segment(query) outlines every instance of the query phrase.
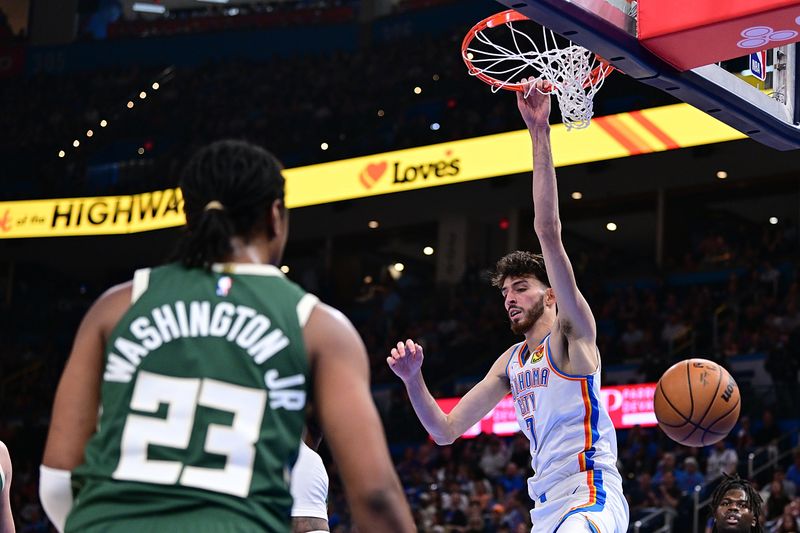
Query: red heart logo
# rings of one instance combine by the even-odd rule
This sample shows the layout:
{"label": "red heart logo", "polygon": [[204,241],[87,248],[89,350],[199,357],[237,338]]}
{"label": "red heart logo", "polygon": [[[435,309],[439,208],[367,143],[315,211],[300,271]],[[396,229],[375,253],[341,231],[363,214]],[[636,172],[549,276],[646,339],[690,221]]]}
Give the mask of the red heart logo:
{"label": "red heart logo", "polygon": [[385,171],[387,167],[387,162],[383,160],[383,162],[375,164],[369,164],[367,167],[367,172],[373,181],[377,181],[382,176]]}
{"label": "red heart logo", "polygon": [[359,178],[363,186],[369,189],[380,179],[385,172],[387,167],[387,162],[385,161],[378,163],[372,163],[367,166],[365,170],[360,173]]}

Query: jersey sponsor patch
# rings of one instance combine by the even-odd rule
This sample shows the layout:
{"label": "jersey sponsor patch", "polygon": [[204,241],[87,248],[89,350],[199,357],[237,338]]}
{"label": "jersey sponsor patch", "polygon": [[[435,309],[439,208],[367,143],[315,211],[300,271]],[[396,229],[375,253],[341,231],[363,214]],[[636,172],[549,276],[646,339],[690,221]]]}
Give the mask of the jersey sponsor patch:
{"label": "jersey sponsor patch", "polygon": [[533,353],[531,359],[530,363],[535,363],[539,361],[543,358],[545,349],[545,347],[544,343],[541,343],[536,349]]}

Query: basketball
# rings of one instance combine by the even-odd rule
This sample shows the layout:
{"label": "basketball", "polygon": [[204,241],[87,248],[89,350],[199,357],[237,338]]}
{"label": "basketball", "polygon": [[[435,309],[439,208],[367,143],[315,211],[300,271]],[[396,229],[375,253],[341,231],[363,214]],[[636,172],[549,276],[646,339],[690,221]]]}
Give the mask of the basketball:
{"label": "basketball", "polygon": [[683,445],[697,447],[710,445],[724,438],[730,431],[738,420],[741,405],[739,387],[726,369],[709,360],[693,358],[676,363],[663,374],[657,384],[654,400],[654,410],[659,426],[670,438]]}

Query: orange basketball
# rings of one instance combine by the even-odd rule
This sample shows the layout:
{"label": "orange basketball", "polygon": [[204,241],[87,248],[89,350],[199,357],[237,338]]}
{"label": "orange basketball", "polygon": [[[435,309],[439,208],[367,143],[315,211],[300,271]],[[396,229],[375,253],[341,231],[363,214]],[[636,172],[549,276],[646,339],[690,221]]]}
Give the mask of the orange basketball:
{"label": "orange basketball", "polygon": [[670,438],[683,445],[697,447],[710,445],[724,438],[737,422],[740,411],[740,393],[736,383],[726,369],[711,361],[696,358],[682,361],[674,365],[665,372],[657,384],[654,400],[654,411],[660,427]]}

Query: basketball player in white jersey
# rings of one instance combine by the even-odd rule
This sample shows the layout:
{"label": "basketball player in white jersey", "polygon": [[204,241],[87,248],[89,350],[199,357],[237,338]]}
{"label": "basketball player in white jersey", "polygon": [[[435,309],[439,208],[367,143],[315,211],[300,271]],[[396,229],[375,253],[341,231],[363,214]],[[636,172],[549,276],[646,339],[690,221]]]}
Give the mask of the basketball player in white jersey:
{"label": "basketball player in white jersey", "polygon": [[15,533],[15,526],[11,512],[10,499],[10,488],[12,476],[12,466],[8,449],[4,443],[0,440],[0,493],[1,497],[0,506],[0,533]]}
{"label": "basketball player in white jersey", "polygon": [[293,503],[291,512],[292,520],[292,533],[321,533],[329,531],[327,504],[329,480],[322,458],[316,453],[322,438],[321,430],[315,422],[308,422],[304,437],[300,444],[298,458],[293,467],[290,487]]}
{"label": "basketball player in white jersey", "polygon": [[[404,382],[414,409],[425,428],[440,446],[451,443],[490,412],[511,391],[520,428],[529,439],[534,475],[528,479],[529,494],[535,505],[531,513],[533,531],[547,533],[601,532],[620,533],[627,532],[629,513],[622,491],[622,479],[616,467],[617,445],[613,425],[600,399],[600,360],[596,344],[596,325],[589,306],[577,287],[571,265],[562,243],[555,172],[552,160],[549,131],[550,98],[533,89],[528,97],[518,92],[518,107],[532,137],[534,163],[533,180],[534,228],[543,252],[541,256],[526,252],[513,252],[498,262],[493,284],[500,288],[513,333],[524,335],[523,341],[510,347],[497,359],[483,380],[467,393],[448,415],[440,409],[425,385],[421,372],[423,353],[422,347],[411,340],[398,343],[386,361]],[[534,89],[545,87],[539,80]]]}

